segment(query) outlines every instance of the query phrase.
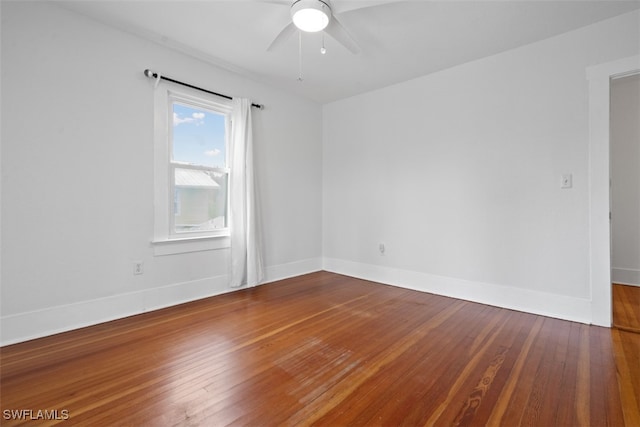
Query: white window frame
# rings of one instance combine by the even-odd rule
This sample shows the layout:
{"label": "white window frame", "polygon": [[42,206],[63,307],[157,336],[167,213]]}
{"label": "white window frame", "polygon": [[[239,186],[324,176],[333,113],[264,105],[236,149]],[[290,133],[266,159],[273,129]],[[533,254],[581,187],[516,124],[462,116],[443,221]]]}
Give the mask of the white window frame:
{"label": "white window frame", "polygon": [[[171,162],[173,125],[172,119],[174,102],[210,110],[227,116],[227,139],[231,132],[230,125],[231,103],[200,91],[180,87],[176,85],[161,83],[154,92],[154,237],[152,241],[155,256],[228,248],[230,244],[230,232],[228,227],[224,229],[200,232],[194,232],[176,233],[174,223],[174,194],[173,175],[176,164]],[[230,141],[227,141],[226,155],[229,156],[229,147]],[[184,167],[199,169],[196,165]],[[224,172],[229,173],[229,169],[225,167]],[[227,188],[227,199],[230,194]]]}

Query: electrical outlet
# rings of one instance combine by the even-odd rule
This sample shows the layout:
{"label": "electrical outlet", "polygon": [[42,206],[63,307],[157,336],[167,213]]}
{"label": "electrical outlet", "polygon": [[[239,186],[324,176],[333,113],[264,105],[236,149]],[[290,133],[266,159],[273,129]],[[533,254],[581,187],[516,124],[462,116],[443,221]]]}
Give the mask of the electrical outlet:
{"label": "electrical outlet", "polygon": [[136,275],[142,275],[144,272],[144,263],[141,261],[134,261],[133,264],[133,274]]}

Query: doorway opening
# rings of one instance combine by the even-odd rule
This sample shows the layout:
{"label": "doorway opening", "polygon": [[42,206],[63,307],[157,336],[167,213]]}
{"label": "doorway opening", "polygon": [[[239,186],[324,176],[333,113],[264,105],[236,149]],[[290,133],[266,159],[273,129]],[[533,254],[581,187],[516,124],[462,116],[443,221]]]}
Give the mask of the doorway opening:
{"label": "doorway opening", "polygon": [[611,257],[612,298],[613,326],[621,329],[640,333],[640,120],[640,73],[612,79],[610,85],[610,157]]}

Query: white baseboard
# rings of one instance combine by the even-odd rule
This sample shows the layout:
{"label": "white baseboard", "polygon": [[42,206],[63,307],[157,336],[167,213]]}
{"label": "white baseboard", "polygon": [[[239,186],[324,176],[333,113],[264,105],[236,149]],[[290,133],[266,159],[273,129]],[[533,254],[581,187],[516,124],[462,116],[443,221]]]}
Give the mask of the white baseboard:
{"label": "white baseboard", "polygon": [[264,283],[268,283],[280,280],[322,270],[322,258],[318,257],[319,258],[312,258],[274,266],[267,267]]}
{"label": "white baseboard", "polygon": [[[118,319],[179,304],[234,291],[243,288],[230,288],[227,274],[213,277],[180,283],[97,299],[0,317],[0,345],[4,346]],[[266,267],[266,283],[321,270],[322,258],[314,258],[285,264]]]}
{"label": "white baseboard", "polygon": [[419,272],[328,258],[324,258],[323,269],[329,271],[376,282],[455,298],[549,317],[589,324],[591,323],[591,300],[578,298],[492,284],[471,281]]}
{"label": "white baseboard", "polygon": [[640,286],[640,270],[637,269],[621,268],[612,267],[612,282],[614,283],[635,286]]}

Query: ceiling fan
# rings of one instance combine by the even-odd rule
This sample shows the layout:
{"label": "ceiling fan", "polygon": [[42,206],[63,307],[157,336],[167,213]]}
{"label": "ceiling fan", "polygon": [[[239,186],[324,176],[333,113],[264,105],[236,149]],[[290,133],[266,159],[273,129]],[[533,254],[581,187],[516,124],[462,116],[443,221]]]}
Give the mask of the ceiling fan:
{"label": "ceiling fan", "polygon": [[289,5],[292,21],[281,30],[267,49],[269,51],[278,49],[298,30],[306,32],[316,32],[323,31],[354,54],[358,54],[361,50],[358,44],[341,23],[338,15],[347,11],[395,2],[399,0],[372,0],[348,1],[312,0],[272,0],[268,3],[275,3],[283,5]]}

